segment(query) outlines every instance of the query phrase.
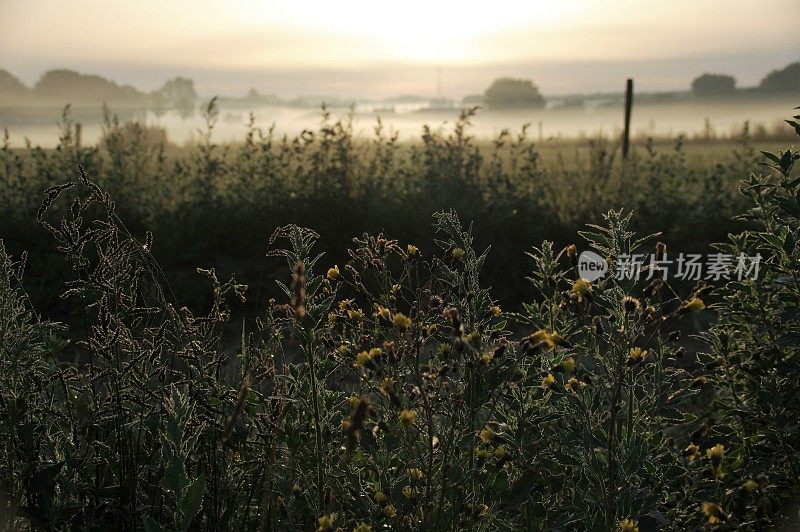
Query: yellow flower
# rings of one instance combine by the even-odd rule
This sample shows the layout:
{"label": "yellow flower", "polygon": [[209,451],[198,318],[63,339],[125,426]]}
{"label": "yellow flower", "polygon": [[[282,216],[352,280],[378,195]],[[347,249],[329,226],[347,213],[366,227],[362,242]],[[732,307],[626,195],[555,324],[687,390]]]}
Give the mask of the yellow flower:
{"label": "yellow flower", "polygon": [[396,508],[392,504],[388,505],[383,508],[383,512],[387,517],[391,518],[395,517],[396,513]]}
{"label": "yellow flower", "polygon": [[348,402],[351,408],[354,409],[356,408],[360,401],[360,397],[357,393],[352,393],[348,399]]}
{"label": "yellow flower", "polygon": [[400,412],[399,419],[400,423],[405,427],[409,427],[413,425],[417,417],[416,411],[409,409],[404,409]]}
{"label": "yellow flower", "polygon": [[574,377],[570,377],[565,386],[568,389],[573,392],[577,392],[577,391],[586,387],[586,383],[578,380]]}
{"label": "yellow flower", "polygon": [[411,479],[416,481],[419,480],[423,477],[423,473],[421,469],[417,468],[410,468],[408,472]]}
{"label": "yellow flower", "polygon": [[418,251],[417,247],[411,244],[407,244],[407,254],[412,257],[416,255]]}
{"label": "yellow flower", "polygon": [[702,511],[707,519],[709,524],[715,524],[726,519],[726,517],[721,506],[717,503],[711,502],[704,502],[702,505]]}
{"label": "yellow flower", "polygon": [[564,361],[563,360],[561,365],[564,370],[568,373],[570,373],[574,372],[576,363],[574,357],[570,356],[571,357],[567,357]]}
{"label": "yellow flower", "polygon": [[364,366],[372,361],[372,357],[370,353],[366,351],[362,351],[357,354],[355,362],[355,366]]}
{"label": "yellow flower", "polygon": [[574,244],[569,244],[565,249],[568,256],[570,257],[574,256],[577,252],[577,246]]}
{"label": "yellow flower", "polygon": [[690,462],[694,462],[696,460],[700,457],[700,450],[698,445],[692,443],[685,448],[682,454],[687,457]]}
{"label": "yellow flower", "polygon": [[533,347],[545,346],[549,349],[553,349],[555,347],[555,343],[552,334],[547,331],[543,330],[538,330],[529,336],[528,338]]}
{"label": "yellow flower", "polygon": [[391,313],[389,309],[385,307],[380,305],[376,305],[376,310],[375,315],[380,318],[386,320],[387,322],[391,320]]}
{"label": "yellow flower", "polygon": [[399,330],[404,331],[410,328],[412,323],[410,318],[401,313],[396,313],[393,317],[393,322],[394,326],[398,328]]}
{"label": "yellow flower", "polygon": [[340,271],[338,267],[338,264],[327,270],[327,278],[330,280],[335,280],[339,279],[340,275]]}
{"label": "yellow flower", "polygon": [[681,312],[698,311],[705,309],[705,305],[701,298],[696,297],[692,297],[692,298],[683,302],[680,308]]}
{"label": "yellow flower", "polygon": [[461,259],[465,255],[465,251],[461,248],[457,247],[452,250],[452,254],[453,258],[457,259]]}
{"label": "yellow flower", "polygon": [[350,350],[349,346],[342,344],[337,349],[338,353],[341,355],[346,355]]}
{"label": "yellow flower", "polygon": [[494,455],[500,460],[502,460],[507,457],[508,454],[503,445],[498,445],[495,449],[494,451]]}
{"label": "yellow flower", "polygon": [[333,529],[333,524],[336,518],[336,514],[332,514],[328,515],[325,515],[319,518],[318,519],[318,526],[317,530],[320,532],[327,532]]}
{"label": "yellow flower", "polygon": [[474,331],[466,335],[465,339],[468,344],[474,347],[478,345],[480,341],[480,334],[476,331]]}
{"label": "yellow flower", "polygon": [[490,452],[484,449],[478,448],[476,447],[473,452],[473,453],[477,459],[481,460],[485,460],[489,458],[492,454]]}
{"label": "yellow flower", "polygon": [[363,311],[360,309],[355,309],[353,310],[349,310],[347,311],[349,319],[354,320],[358,320],[363,318]]}
{"label": "yellow flower", "polygon": [[637,521],[627,518],[619,522],[618,527],[618,532],[638,532],[639,530]]}
{"label": "yellow flower", "polygon": [[629,350],[628,358],[627,360],[629,365],[637,364],[642,362],[649,356],[649,352],[638,347],[634,347]]}
{"label": "yellow flower", "polygon": [[344,299],[339,302],[339,310],[343,312],[344,311],[352,305],[354,301],[353,299]]}
{"label": "yellow flower", "polygon": [[497,316],[501,314],[502,310],[500,306],[495,306],[491,307],[491,313],[493,316]]}
{"label": "yellow flower", "polygon": [[375,499],[378,504],[383,504],[388,499],[386,495],[381,491],[377,491],[375,494]]}
{"label": "yellow flower", "polygon": [[479,436],[481,440],[484,444],[487,444],[494,440],[496,433],[488,426],[480,431]]}
{"label": "yellow flower", "polygon": [[486,504],[480,504],[477,508],[476,513],[476,517],[477,519],[481,519],[485,518],[488,514],[490,509]]}
{"label": "yellow flower", "polygon": [[555,385],[555,378],[552,373],[548,373],[548,375],[542,379],[542,387],[547,388],[553,388]]}
{"label": "yellow flower", "polygon": [[583,279],[577,279],[572,285],[571,289],[571,293],[577,298],[578,303],[582,303],[590,297],[592,292],[592,288],[589,282]]}
{"label": "yellow flower", "polygon": [[363,523],[359,523],[355,528],[354,526],[353,532],[372,532],[372,527],[362,522]]}
{"label": "yellow flower", "polygon": [[706,450],[706,453],[711,462],[714,473],[717,478],[722,478],[724,475],[723,470],[722,472],[721,462],[725,452],[725,449],[723,445],[718,443],[713,447]]}
{"label": "yellow flower", "polygon": [[383,352],[382,348],[376,347],[372,348],[371,348],[369,352],[370,358],[376,358],[381,356]]}
{"label": "yellow flower", "polygon": [[747,492],[751,493],[759,489],[760,488],[759,483],[752,479],[747,479],[742,485],[742,489]]}
{"label": "yellow flower", "polygon": [[402,490],[402,492],[403,496],[409,499],[410,499],[414,497],[414,492],[412,487],[410,486],[405,486]]}

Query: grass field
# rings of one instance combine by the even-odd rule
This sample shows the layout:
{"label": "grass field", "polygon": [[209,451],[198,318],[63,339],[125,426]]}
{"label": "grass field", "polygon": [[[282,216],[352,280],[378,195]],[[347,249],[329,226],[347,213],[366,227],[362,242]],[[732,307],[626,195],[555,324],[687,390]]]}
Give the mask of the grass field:
{"label": "grass field", "polygon": [[[348,122],[324,118],[319,129],[284,139],[252,127],[241,144],[217,146],[212,135],[217,112],[207,108],[208,134],[194,147],[167,146],[149,129],[110,120],[99,146],[76,147],[69,122],[56,149],[0,149],[0,458],[0,525],[12,528],[187,530],[191,529],[450,530],[477,529],[608,530],[765,529],[799,525],[787,509],[798,489],[800,338],[800,186],[796,162],[800,157],[784,137],[712,139],[638,141],[625,161],[615,140],[534,142],[523,132],[480,141],[470,135],[468,112],[448,131],[425,130],[419,140],[400,143],[379,129],[370,138],[355,137]],[[604,277],[588,284],[577,277],[577,253],[591,248],[610,261],[630,253],[718,252],[763,256],[757,279],[682,284],[657,274],[653,280]]]}

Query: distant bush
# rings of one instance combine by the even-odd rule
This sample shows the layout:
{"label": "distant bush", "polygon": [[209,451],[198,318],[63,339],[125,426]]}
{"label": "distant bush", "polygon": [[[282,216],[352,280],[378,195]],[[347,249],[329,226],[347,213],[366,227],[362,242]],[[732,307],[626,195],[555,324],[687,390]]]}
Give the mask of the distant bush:
{"label": "distant bush", "polygon": [[760,90],[764,92],[775,93],[788,93],[796,95],[800,95],[800,62],[794,62],[779,70],[772,71],[762,79],[759,85]]}
{"label": "distant bush", "polygon": [[537,87],[529,80],[506,78],[501,78],[494,81],[484,94],[483,100],[488,107],[493,109],[526,107],[531,108],[539,108],[544,107],[545,103],[544,97],[540,93]]}
{"label": "distant bush", "polygon": [[696,96],[721,96],[734,94],[736,90],[736,84],[735,80],[732,76],[720,74],[703,74],[692,81],[692,93]]}

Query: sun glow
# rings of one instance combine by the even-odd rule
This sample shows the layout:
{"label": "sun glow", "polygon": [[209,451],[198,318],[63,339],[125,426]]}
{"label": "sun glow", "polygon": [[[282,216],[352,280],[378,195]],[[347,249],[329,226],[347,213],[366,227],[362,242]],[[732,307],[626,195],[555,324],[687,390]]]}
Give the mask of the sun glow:
{"label": "sun glow", "polygon": [[530,30],[556,24],[577,7],[575,3],[539,1],[524,2],[504,0],[488,3],[413,0],[397,3],[368,3],[354,0],[335,2],[313,0],[299,4],[285,4],[276,9],[262,5],[260,24],[296,27],[299,31],[311,29],[339,38],[349,38],[360,44],[352,50],[353,57],[386,59],[419,63],[462,63],[479,62],[493,59],[493,52],[479,45],[486,37],[523,26]]}

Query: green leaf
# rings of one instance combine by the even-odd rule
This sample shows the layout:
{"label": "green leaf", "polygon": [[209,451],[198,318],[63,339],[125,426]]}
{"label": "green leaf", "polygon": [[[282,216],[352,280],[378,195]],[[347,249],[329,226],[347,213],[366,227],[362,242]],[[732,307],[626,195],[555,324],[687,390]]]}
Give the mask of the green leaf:
{"label": "green leaf", "polygon": [[191,523],[198,513],[201,507],[206,483],[204,476],[202,474],[190,484],[185,494],[181,500],[178,508],[182,518],[176,520],[176,524],[179,530],[187,530]]}

